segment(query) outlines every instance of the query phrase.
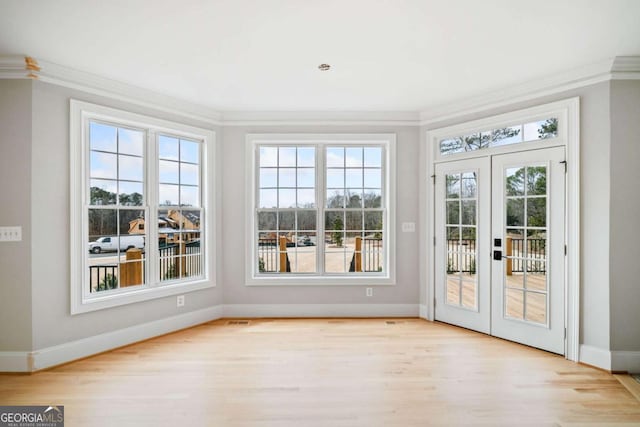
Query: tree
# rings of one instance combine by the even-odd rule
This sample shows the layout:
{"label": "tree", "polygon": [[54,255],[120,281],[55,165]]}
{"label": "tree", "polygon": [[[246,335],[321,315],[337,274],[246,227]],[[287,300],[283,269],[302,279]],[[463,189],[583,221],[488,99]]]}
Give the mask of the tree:
{"label": "tree", "polygon": [[552,118],[546,120],[541,126],[538,130],[538,134],[540,139],[545,139],[557,136],[557,129],[558,121],[556,118]]}
{"label": "tree", "polygon": [[498,143],[503,140],[519,135],[521,131],[521,128],[510,127],[505,128],[495,129],[490,132],[485,132],[451,138],[441,141],[440,146],[441,153],[444,154],[473,151],[487,147],[493,143],[494,144]]}
{"label": "tree", "polygon": [[341,217],[336,217],[333,223],[333,230],[335,230],[332,234],[332,238],[333,240],[336,244],[336,246],[341,247],[343,246],[343,233],[342,231],[344,227],[344,225]]}

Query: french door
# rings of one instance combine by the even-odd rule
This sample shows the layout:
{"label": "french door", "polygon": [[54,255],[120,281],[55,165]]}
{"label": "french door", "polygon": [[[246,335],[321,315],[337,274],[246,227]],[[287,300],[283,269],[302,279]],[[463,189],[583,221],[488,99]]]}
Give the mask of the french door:
{"label": "french door", "polygon": [[564,355],[565,231],[565,172],[563,146],[442,163],[436,164],[435,219],[436,232],[435,263],[436,272],[435,289],[436,304],[435,319]]}

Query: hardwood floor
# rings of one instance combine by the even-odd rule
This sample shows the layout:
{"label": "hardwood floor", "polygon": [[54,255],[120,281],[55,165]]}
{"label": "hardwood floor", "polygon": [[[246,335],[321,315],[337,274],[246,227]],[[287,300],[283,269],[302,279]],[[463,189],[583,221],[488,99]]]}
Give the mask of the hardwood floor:
{"label": "hardwood floor", "polygon": [[65,405],[66,426],[414,426],[437,425],[533,426],[556,425],[640,425],[640,402],[610,374],[565,360],[559,356],[451,326],[417,319],[281,319],[275,320],[252,320],[247,324],[228,324],[230,320],[220,320],[31,375],[0,375],[0,405],[53,404]]}

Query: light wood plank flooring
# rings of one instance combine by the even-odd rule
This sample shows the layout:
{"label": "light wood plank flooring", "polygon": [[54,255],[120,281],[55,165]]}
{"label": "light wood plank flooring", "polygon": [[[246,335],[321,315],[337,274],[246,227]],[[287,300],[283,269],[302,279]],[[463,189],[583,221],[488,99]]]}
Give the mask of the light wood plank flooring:
{"label": "light wood plank flooring", "polygon": [[451,326],[414,319],[290,319],[286,320],[253,320],[248,324],[228,324],[229,320],[220,320],[31,375],[0,375],[0,404],[65,405],[66,426],[397,426],[464,425],[507,426],[640,425],[640,402],[610,374],[565,360],[559,356]]}

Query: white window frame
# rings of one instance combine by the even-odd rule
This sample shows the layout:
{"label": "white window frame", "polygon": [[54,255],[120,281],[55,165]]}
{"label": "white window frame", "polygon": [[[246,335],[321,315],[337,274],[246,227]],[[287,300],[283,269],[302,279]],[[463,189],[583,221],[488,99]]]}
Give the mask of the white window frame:
{"label": "white window frame", "polygon": [[[215,213],[215,166],[215,133],[209,130],[72,99],[70,103],[70,301],[72,315],[214,287],[216,274]],[[145,223],[157,224],[158,208],[158,180],[157,135],[162,134],[202,141],[201,158],[201,204],[203,215],[204,232],[200,238],[203,252],[203,275],[192,280],[186,279],[174,281],[160,282],[157,270],[159,260],[155,257],[146,257],[146,285],[124,290],[116,290],[103,293],[89,293],[86,284],[88,254],[87,250],[88,234],[87,219],[84,213],[88,203],[87,181],[89,177],[88,152],[89,123],[93,120],[142,129],[146,132],[144,170],[146,204],[139,209],[145,211]],[[158,252],[158,236],[157,227],[146,227],[147,252],[153,254]]]}
{"label": "white window frame", "polygon": [[[396,158],[396,134],[246,134],[246,237],[247,235],[245,282],[246,286],[283,285],[395,285],[395,274],[396,226],[395,222],[396,178],[395,166]],[[383,172],[383,189],[386,217],[382,231],[387,241],[385,249],[384,260],[385,272],[378,274],[337,273],[323,274],[260,274],[257,270],[257,252],[255,215],[258,185],[257,162],[257,150],[260,145],[279,145],[316,146],[316,198],[319,221],[324,221],[323,211],[326,166],[318,163],[319,153],[328,146],[346,146],[379,145],[384,147]]]}

